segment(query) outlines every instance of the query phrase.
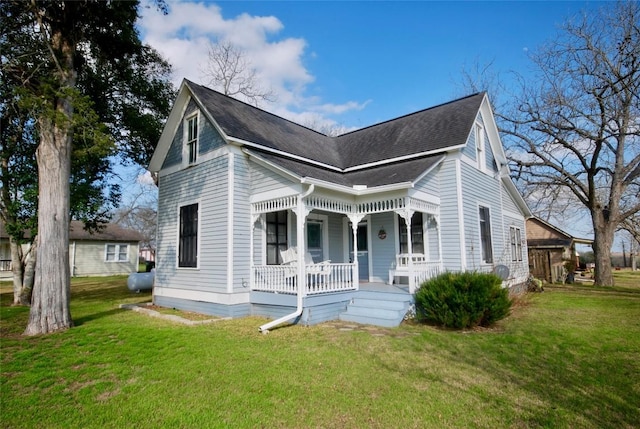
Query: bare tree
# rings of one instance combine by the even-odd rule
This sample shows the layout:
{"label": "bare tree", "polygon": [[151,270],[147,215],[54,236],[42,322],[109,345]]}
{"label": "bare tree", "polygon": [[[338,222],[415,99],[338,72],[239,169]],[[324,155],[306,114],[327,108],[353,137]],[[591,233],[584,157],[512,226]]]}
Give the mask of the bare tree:
{"label": "bare tree", "polygon": [[335,123],[328,121],[324,121],[318,118],[314,118],[306,121],[302,124],[304,127],[309,128],[327,136],[336,137],[347,132],[351,131],[351,129],[341,124]]}
{"label": "bare tree", "polygon": [[248,59],[246,52],[228,42],[210,43],[208,54],[208,60],[201,71],[210,86],[226,95],[251,103],[257,107],[262,101],[272,102],[277,99],[272,89],[264,89],[259,85],[256,69]]}
{"label": "bare tree", "polygon": [[140,233],[143,237],[140,243],[141,248],[149,249],[155,256],[156,242],[157,220],[157,188],[153,185],[147,185],[140,188],[128,204],[122,206],[116,210],[112,218],[114,222],[123,227],[134,230]]}
{"label": "bare tree", "polygon": [[570,195],[574,205],[589,212],[594,232],[595,280],[596,285],[612,285],[611,250],[615,232],[624,221],[640,212],[640,64],[640,4],[636,2],[606,3],[595,15],[584,15],[576,22],[567,22],[557,39],[545,45],[531,57],[538,71],[509,110],[498,112],[501,130],[511,150],[511,160],[516,165],[517,180],[530,189],[564,190],[561,194],[565,198]]}

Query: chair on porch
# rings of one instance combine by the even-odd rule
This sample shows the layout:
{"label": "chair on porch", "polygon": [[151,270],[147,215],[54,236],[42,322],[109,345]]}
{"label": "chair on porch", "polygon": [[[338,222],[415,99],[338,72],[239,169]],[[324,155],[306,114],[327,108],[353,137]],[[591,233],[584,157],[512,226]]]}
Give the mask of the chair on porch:
{"label": "chair on porch", "polygon": [[[326,284],[331,271],[330,260],[326,260],[318,263],[314,263],[312,255],[308,252],[305,252],[305,266],[307,266],[306,273],[314,279],[313,283],[319,283]],[[288,278],[297,276],[297,268],[298,256],[296,247],[291,247],[280,252],[282,260],[282,264],[290,267],[291,269],[287,271],[285,275]]]}
{"label": "chair on porch", "polygon": [[[393,284],[395,280],[395,277],[409,277],[409,254],[398,254],[390,269],[389,270],[389,284]],[[414,266],[423,264],[422,265],[426,264],[426,256],[423,254],[412,254],[412,261]]]}

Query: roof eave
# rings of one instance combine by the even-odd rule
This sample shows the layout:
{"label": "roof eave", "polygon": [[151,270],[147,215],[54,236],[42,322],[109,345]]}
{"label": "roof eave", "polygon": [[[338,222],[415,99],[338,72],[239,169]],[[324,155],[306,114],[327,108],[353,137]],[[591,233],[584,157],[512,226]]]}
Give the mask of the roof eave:
{"label": "roof eave", "polygon": [[340,192],[351,195],[358,196],[365,195],[409,189],[413,187],[413,182],[402,182],[391,184],[363,188],[346,186],[323,180],[310,177],[302,177],[301,183],[312,184],[323,188]]}
{"label": "roof eave", "polygon": [[283,151],[271,148],[256,143],[230,136],[227,139],[229,143],[233,144],[239,147],[249,147],[261,150],[262,151],[272,153],[276,155],[292,159],[337,172],[343,173],[345,171],[337,167],[307,158],[296,155]]}

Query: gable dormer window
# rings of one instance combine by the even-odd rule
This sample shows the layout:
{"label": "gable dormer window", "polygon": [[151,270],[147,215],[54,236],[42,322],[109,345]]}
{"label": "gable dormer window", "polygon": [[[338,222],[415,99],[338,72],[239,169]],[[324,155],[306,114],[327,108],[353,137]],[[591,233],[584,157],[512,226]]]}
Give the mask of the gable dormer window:
{"label": "gable dormer window", "polygon": [[484,172],[486,165],[485,142],[484,127],[480,123],[476,123],[475,128],[476,155],[478,169]]}
{"label": "gable dormer window", "polygon": [[198,115],[196,114],[186,119],[186,126],[187,130],[186,135],[185,151],[185,155],[187,159],[187,164],[190,165],[195,163],[197,159],[198,147]]}

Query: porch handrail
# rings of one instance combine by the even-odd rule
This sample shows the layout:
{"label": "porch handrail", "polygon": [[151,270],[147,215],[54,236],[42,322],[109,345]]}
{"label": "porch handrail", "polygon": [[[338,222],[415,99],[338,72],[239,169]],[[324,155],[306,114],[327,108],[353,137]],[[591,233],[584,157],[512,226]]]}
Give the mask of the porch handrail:
{"label": "porch handrail", "polygon": [[[306,276],[305,295],[310,295],[351,290],[356,290],[353,280],[355,263],[323,263],[321,264],[305,264],[305,270]],[[292,294],[297,294],[297,264],[288,264],[286,265],[257,265],[253,267],[254,273],[251,290],[275,293]]]}
{"label": "porch handrail", "polygon": [[413,266],[414,276],[414,284],[416,289],[425,281],[437,276],[444,271],[444,267],[442,261],[421,261],[419,262],[414,262]]}

